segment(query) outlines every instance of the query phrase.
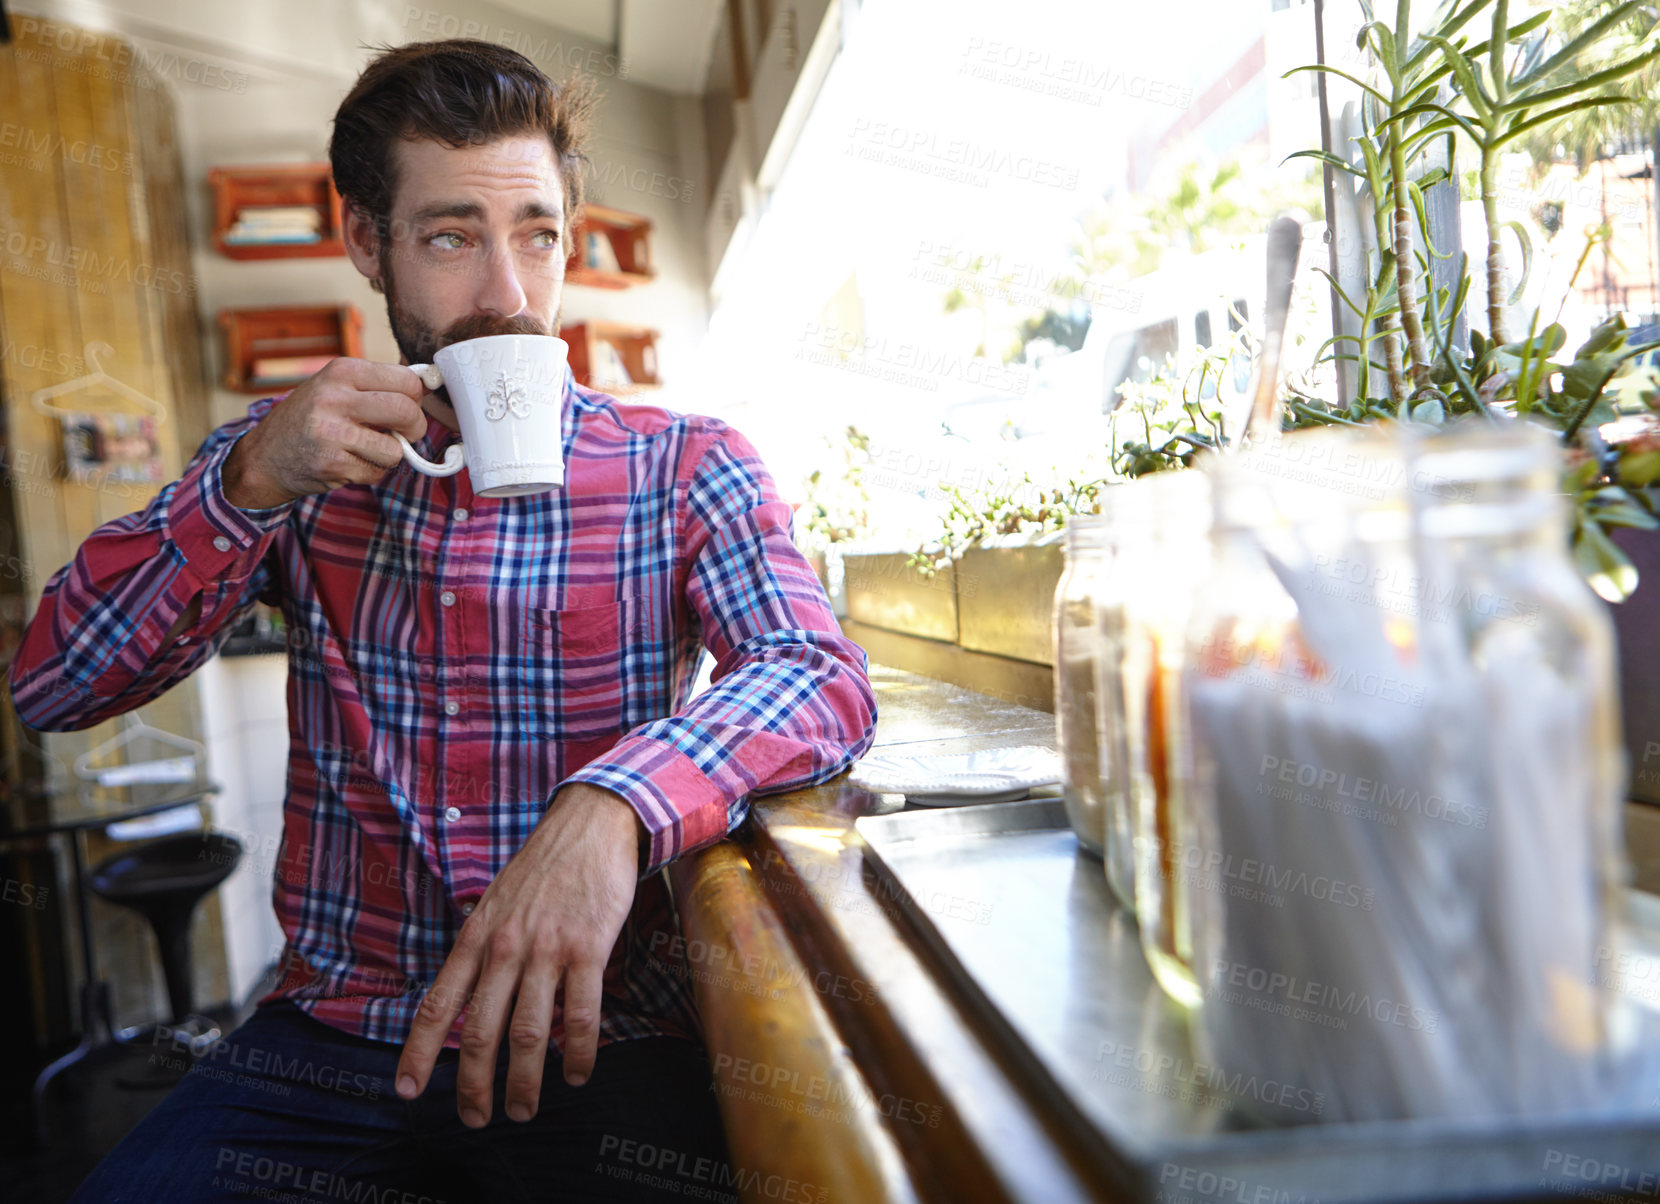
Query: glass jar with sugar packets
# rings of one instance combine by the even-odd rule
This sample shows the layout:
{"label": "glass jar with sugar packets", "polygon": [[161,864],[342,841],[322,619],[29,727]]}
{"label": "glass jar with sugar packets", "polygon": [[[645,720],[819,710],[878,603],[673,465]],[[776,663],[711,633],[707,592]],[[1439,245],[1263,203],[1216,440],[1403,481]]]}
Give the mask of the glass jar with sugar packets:
{"label": "glass jar with sugar packets", "polygon": [[1635,1013],[1597,978],[1599,956],[1621,945],[1624,870],[1619,811],[1623,786],[1610,621],[1571,563],[1559,448],[1550,432],[1519,421],[1425,431],[1323,431],[1292,435],[1208,466],[1215,483],[1214,562],[1188,623],[1188,652],[1178,703],[1193,741],[1174,772],[1193,816],[1187,843],[1171,852],[1192,930],[1201,1002],[1194,1026],[1198,1055],[1222,1069],[1289,1088],[1258,1107],[1264,1119],[1290,1122],[1584,1113],[1617,1105],[1631,1067]]}
{"label": "glass jar with sugar packets", "polygon": [[1123,759],[1124,804],[1130,817],[1135,910],[1143,951],[1156,980],[1171,998],[1189,1007],[1199,1001],[1198,988],[1192,960],[1191,931],[1185,897],[1174,889],[1172,851],[1184,843],[1185,820],[1180,813],[1169,767],[1189,743],[1181,715],[1171,704],[1185,654],[1185,621],[1196,585],[1206,575],[1209,558],[1209,481],[1203,474],[1189,470],[1145,476],[1128,485],[1114,512],[1114,529],[1120,536],[1114,568],[1122,593],[1117,669],[1124,716]]}
{"label": "glass jar with sugar packets", "polygon": [[1096,624],[1096,599],[1109,577],[1105,519],[1095,515],[1072,515],[1066,527],[1065,566],[1056,588],[1054,607],[1055,714],[1057,745],[1063,763],[1063,799],[1068,818],[1081,847],[1098,858],[1103,854],[1105,803],[1097,708],[1097,678],[1098,636]]}

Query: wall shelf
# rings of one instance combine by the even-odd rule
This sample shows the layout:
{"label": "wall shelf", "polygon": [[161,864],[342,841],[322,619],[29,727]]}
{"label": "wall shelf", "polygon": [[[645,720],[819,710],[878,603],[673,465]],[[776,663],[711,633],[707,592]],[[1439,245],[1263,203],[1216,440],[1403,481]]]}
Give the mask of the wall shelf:
{"label": "wall shelf", "polygon": [[[341,201],[326,163],[214,168],[206,177],[214,192],[213,245],[220,253],[232,259],[249,260],[343,256]],[[257,228],[260,210],[271,216],[276,209],[302,215],[306,209],[316,212],[317,241],[237,241],[238,222]],[[281,229],[295,229],[294,221],[271,225],[274,238]]]}
{"label": "wall shelf", "polygon": [[[362,314],[350,304],[221,310],[217,318],[226,338],[225,387],[240,392],[266,396],[289,389],[310,377],[321,365],[318,360],[342,356],[361,357]],[[258,371],[255,362],[260,361],[313,361],[313,365],[289,364],[290,371]]]}
{"label": "wall shelf", "polygon": [[[569,361],[574,377],[579,384],[619,396],[659,387],[655,330],[601,321],[586,321],[564,327],[559,335],[570,347]],[[613,349],[628,377],[627,383],[616,380],[608,369],[614,362],[605,345]]]}
{"label": "wall shelf", "polygon": [[652,223],[645,217],[598,205],[584,206],[583,215],[573,231],[573,250],[566,263],[566,283],[609,289],[620,289],[651,282],[656,274],[652,265],[650,239]]}

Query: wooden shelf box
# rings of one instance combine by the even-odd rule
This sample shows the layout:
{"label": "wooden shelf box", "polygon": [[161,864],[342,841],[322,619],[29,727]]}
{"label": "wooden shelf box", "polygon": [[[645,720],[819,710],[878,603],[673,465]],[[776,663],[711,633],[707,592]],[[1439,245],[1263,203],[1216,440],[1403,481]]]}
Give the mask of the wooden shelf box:
{"label": "wooden shelf box", "polygon": [[[343,256],[341,201],[326,163],[214,168],[207,176],[215,194],[213,245],[222,255],[239,260]],[[316,209],[320,216],[318,242],[227,242],[227,236],[245,208],[296,207]]]}
{"label": "wooden shelf box", "polygon": [[265,396],[291,388],[315,373],[315,366],[281,374],[258,374],[255,369],[256,360],[305,360],[320,357],[361,356],[362,314],[352,305],[220,310],[218,319],[226,338],[225,387],[236,391]]}
{"label": "wooden shelf box", "polygon": [[[583,216],[573,230],[573,250],[566,263],[566,283],[610,289],[620,289],[651,282],[656,276],[651,259],[650,236],[652,224],[648,218],[590,203],[584,207]],[[606,257],[606,246],[615,260],[614,268]],[[597,247],[590,247],[590,238],[604,241]]]}
{"label": "wooden shelf box", "polygon": [[[563,327],[560,335],[570,346],[569,361],[577,383],[618,396],[659,386],[655,331],[603,321],[589,321]],[[601,344],[614,348],[629,378],[629,383],[621,383],[609,377],[605,370],[609,358]]]}

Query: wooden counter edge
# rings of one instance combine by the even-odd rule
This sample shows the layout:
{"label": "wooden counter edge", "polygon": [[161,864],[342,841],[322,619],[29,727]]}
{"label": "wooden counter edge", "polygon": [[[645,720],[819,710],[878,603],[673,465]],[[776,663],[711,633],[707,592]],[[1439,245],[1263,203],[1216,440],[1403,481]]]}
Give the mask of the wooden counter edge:
{"label": "wooden counter edge", "polygon": [[779,1197],[765,1186],[775,1176],[797,1183],[798,1197],[819,1204],[906,1204],[919,1200],[896,1143],[883,1124],[872,1093],[813,990],[813,976],[801,962],[744,851],[729,841],[683,857],[670,872],[728,1143],[742,1198],[755,1204],[770,1204]]}

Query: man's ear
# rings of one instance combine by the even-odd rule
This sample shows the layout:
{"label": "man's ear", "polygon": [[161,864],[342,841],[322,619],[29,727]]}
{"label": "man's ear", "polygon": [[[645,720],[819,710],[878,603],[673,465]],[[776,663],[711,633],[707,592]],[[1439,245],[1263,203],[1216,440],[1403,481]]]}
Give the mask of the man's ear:
{"label": "man's ear", "polygon": [[343,241],[348,256],[356,269],[376,286],[380,287],[382,274],[379,238],[375,220],[366,211],[348,202],[342,204]]}

